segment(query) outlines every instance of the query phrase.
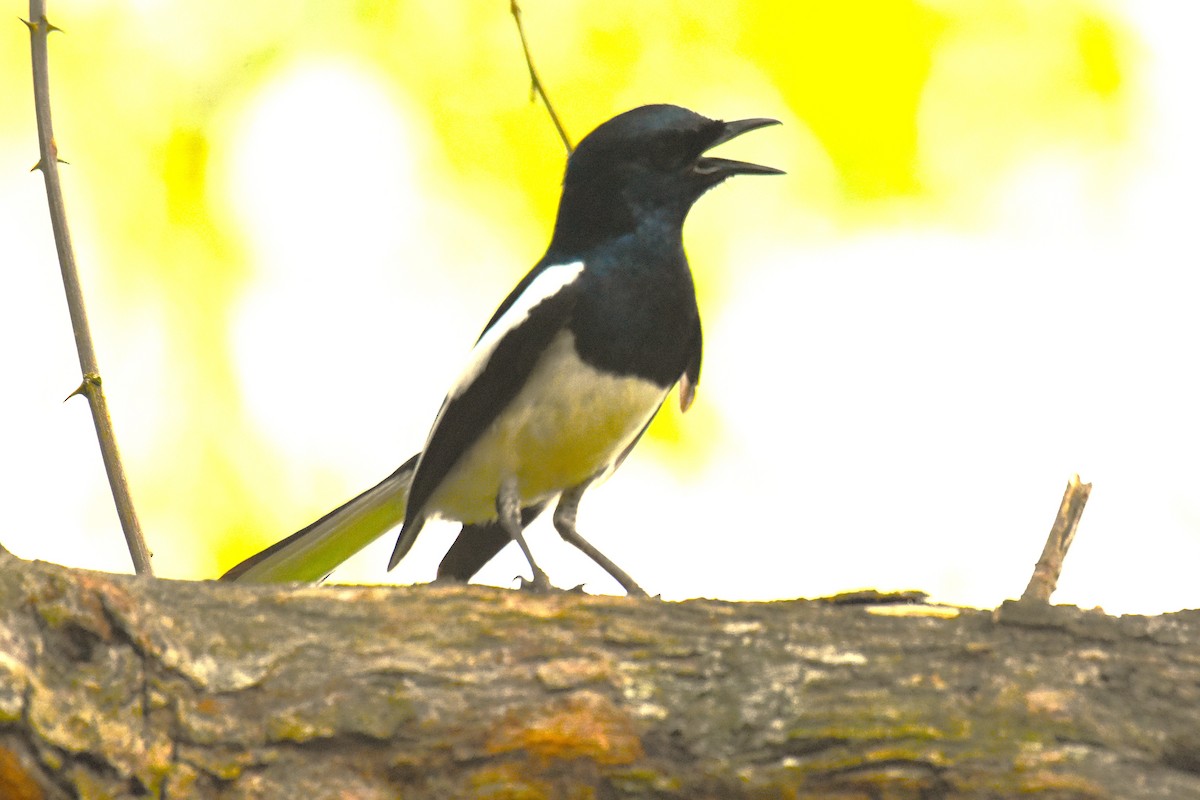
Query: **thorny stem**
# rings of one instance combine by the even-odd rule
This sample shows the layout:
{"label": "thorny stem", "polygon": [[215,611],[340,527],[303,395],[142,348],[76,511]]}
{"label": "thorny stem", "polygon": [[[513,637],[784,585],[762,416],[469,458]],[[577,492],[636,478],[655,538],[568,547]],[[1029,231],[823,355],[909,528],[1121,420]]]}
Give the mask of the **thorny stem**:
{"label": "thorny stem", "polygon": [[136,573],[140,575],[152,575],[150,554],[146,546],[134,508],[103,391],[99,369],[88,323],[68,226],[58,168],[59,160],[52,125],[49,95],[48,34],[58,29],[47,21],[44,0],[30,0],[29,20],[25,22],[30,31],[35,105],[38,130],[40,160],[35,168],[40,169],[44,177],[52,227],[83,379],[81,385],[73,394],[83,394],[89,402],[109,483]]}
{"label": "thorny stem", "polygon": [[531,93],[540,97],[564,145],[568,156],[572,153],[573,147],[563,125],[560,120],[546,92],[543,84],[534,66],[522,20],[522,13],[517,0],[510,0],[510,11],[515,21],[530,76],[531,86]]}

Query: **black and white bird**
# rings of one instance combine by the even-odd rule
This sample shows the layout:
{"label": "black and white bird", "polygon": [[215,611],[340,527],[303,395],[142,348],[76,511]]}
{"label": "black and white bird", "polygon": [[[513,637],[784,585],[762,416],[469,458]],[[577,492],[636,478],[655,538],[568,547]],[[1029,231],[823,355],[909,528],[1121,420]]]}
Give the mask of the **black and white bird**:
{"label": "black and white bird", "polygon": [[497,309],[476,343],[436,417],[422,451],[382,483],[226,574],[226,579],[269,580],[272,559],[310,560],[316,571],[328,572],[331,552],[343,559],[404,519],[388,568],[392,569],[409,550],[428,519],[461,521],[465,528],[439,570],[439,577],[468,578],[510,540],[517,542],[530,565],[535,590],[551,587],[524,540],[522,527],[550,503],[557,501],[552,520],[560,535],[605,569],[629,594],[645,594],[634,580],[577,533],[575,516],[584,491],[620,466],[676,383],[684,411],[692,404],[700,376],[702,333],[692,276],[683,248],[682,226],[691,207],[709,189],[738,174],[782,174],[771,167],[705,155],[710,149],[748,131],[779,123],[763,117],[723,123],[674,105],[648,105],[617,115],[584,138],[569,158],[554,233],[546,253]]}

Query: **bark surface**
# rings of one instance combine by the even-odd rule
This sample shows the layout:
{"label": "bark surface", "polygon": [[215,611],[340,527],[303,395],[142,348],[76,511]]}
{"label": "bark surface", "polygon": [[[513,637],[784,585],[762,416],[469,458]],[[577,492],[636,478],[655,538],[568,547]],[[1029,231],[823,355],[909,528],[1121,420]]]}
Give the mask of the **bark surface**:
{"label": "bark surface", "polygon": [[421,799],[656,798],[1200,798],[1200,612],[1117,618],[1067,607],[1009,603],[998,612],[930,607],[795,601],[768,603],[666,602],[568,594],[545,597],[483,587],[250,587],[211,582],[178,582],[81,571],[17,559],[0,551],[0,797],[15,800],[76,797]]}

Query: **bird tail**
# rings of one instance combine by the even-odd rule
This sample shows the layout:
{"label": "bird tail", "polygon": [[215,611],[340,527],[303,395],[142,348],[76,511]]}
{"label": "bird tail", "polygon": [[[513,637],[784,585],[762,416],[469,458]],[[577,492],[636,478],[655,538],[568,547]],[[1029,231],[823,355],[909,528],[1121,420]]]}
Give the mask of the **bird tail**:
{"label": "bird tail", "polygon": [[322,580],[340,564],[403,521],[410,487],[418,456],[414,456],[381,482],[297,532],[243,561],[221,576],[221,580],[258,583],[298,582],[314,582]]}
{"label": "bird tail", "polygon": [[415,542],[417,536],[423,528],[425,519],[421,516],[405,519],[387,567],[390,572],[408,552]]}

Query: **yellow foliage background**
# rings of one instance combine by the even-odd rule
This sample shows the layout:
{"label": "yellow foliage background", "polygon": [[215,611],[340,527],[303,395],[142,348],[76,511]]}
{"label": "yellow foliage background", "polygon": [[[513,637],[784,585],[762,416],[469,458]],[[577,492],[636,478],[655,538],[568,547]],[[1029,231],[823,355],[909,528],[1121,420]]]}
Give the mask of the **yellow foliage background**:
{"label": "yellow foliage background", "polygon": [[[542,109],[530,100],[528,76],[507,2],[200,3],[170,1],[51,3],[53,103],[72,222],[107,390],[158,571],[170,577],[210,577],[386,475],[417,448],[459,361],[496,304],[546,246],[563,168],[563,149]],[[1003,237],[1007,188],[1032,165],[1067,163],[1099,205],[1117,203],[1136,168],[1147,124],[1147,52],[1136,19],[1106,2],[1023,2],[1018,0],[680,3],[678,0],[527,1],[523,5],[535,60],[575,140],[610,115],[647,102],[676,102],[713,117],[775,116],[785,123],[737,142],[738,156],[787,169],[787,179],[739,179],[703,200],[686,231],[712,351],[698,405],[685,419],[672,407],[613,486],[584,508],[584,527],[646,586],[669,595],[778,596],[873,583],[918,584],[964,602],[988,602],[997,590],[952,556],[931,572],[829,571],[820,562],[854,563],[874,535],[922,549],[923,523],[897,515],[892,530],[856,530],[846,503],[828,511],[846,531],[804,521],[792,505],[826,494],[830,483],[869,482],[850,494],[868,505],[871,480],[889,481],[866,444],[842,460],[824,453],[809,434],[767,458],[745,443],[813,422],[805,398],[821,395],[834,377],[796,370],[805,351],[830,352],[829,363],[854,355],[822,340],[778,334],[788,327],[755,333],[732,299],[763,280],[798,305],[762,311],[776,317],[824,303],[820,253],[889,237]],[[125,569],[84,405],[57,403],[78,382],[38,177],[25,29],[14,21],[0,39],[0,182],[6,352],[1,410],[11,528],[0,539],[22,554],[94,567]],[[1034,558],[1074,459],[1038,465],[1053,477],[1038,484],[990,488],[969,506],[978,510],[1027,492],[1036,523],[1021,531],[1021,566]],[[917,295],[945,292],[945,303],[986,303],[994,269],[975,275],[969,262],[939,272]],[[725,548],[754,548],[760,560],[805,564],[793,579],[738,582],[725,572]],[[809,458],[793,497],[736,491],[720,470],[785,474]],[[400,579],[425,580],[448,541],[442,532]],[[775,508],[785,531],[739,517],[740,511]],[[349,579],[382,579],[382,555],[348,571]],[[855,321],[865,337],[904,336],[904,328],[875,330],[869,313]],[[709,385],[755,389],[761,399],[739,404]],[[638,509],[667,506],[674,528],[663,530]],[[853,299],[872,291],[872,275],[832,295]],[[554,569],[605,588],[583,563]],[[969,310],[943,335],[970,337]],[[607,521],[587,522],[591,507],[611,508]],[[859,397],[861,414],[890,399]]]}

